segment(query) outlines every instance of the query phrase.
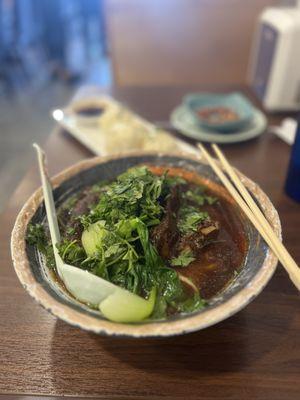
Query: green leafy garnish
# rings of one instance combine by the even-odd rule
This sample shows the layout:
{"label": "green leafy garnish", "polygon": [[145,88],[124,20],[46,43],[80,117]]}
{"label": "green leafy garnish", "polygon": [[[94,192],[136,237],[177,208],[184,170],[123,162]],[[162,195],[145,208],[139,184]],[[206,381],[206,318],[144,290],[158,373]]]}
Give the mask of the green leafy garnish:
{"label": "green leafy garnish", "polygon": [[202,206],[206,203],[210,205],[214,204],[217,200],[217,198],[210,196],[206,195],[204,192],[204,187],[199,186],[193,190],[188,190],[184,193],[183,197],[187,200],[189,200],[195,203],[200,206]]}
{"label": "green leafy garnish", "polygon": [[187,184],[187,181],[183,178],[179,176],[166,176],[166,185],[170,187],[171,187],[182,184]]}
{"label": "green leafy garnish", "polygon": [[209,220],[209,216],[207,212],[200,211],[196,208],[192,206],[187,206],[180,209],[178,226],[181,233],[184,234],[195,232],[197,231],[197,228],[200,223],[206,220]]}
{"label": "green leafy garnish", "polygon": [[153,175],[145,166],[128,170],[117,178],[117,181],[107,186],[107,191],[101,195],[99,203],[93,208],[89,214],[81,217],[81,222],[85,227],[99,220],[104,220],[108,223],[117,223],[118,221],[134,217],[138,217],[148,226],[152,226],[158,224],[163,213],[163,209],[158,200],[161,194],[165,178]]}
{"label": "green leafy garnish", "polygon": [[200,297],[199,293],[195,293],[193,296],[188,298],[183,302],[179,305],[179,311],[185,313],[190,313],[199,310],[204,307],[206,306],[207,302]]}
{"label": "green leafy garnish", "polygon": [[170,261],[170,264],[173,266],[185,267],[189,265],[190,263],[196,259],[193,254],[193,252],[189,249],[185,249],[180,253],[178,257],[174,258]]}
{"label": "green leafy garnish", "polygon": [[58,246],[59,252],[61,256],[65,263],[70,264],[76,266],[80,266],[82,262],[86,259],[86,255],[84,249],[78,244],[77,240],[69,241],[71,240],[63,239],[59,245]]}
{"label": "green leafy garnish", "polygon": [[94,184],[91,188],[91,193],[99,193],[103,192],[104,187],[108,185],[108,182],[106,181],[101,181],[100,183]]}
{"label": "green leafy garnish", "polygon": [[74,234],[75,232],[75,228],[73,227],[68,227],[66,230],[66,234],[70,236]]}
{"label": "green leafy garnish", "polygon": [[47,236],[43,225],[39,223],[35,223],[37,224],[30,224],[28,227],[27,235],[26,239],[29,244],[32,245],[36,246],[39,251],[45,256],[48,267],[52,269],[55,268],[55,263],[54,254],[53,250],[52,245],[49,241]]}
{"label": "green leafy garnish", "polygon": [[39,251],[44,252],[45,252],[47,244],[47,239],[43,225],[39,223],[35,224],[36,225],[31,224],[28,226],[27,239],[28,243],[34,245],[38,248]]}

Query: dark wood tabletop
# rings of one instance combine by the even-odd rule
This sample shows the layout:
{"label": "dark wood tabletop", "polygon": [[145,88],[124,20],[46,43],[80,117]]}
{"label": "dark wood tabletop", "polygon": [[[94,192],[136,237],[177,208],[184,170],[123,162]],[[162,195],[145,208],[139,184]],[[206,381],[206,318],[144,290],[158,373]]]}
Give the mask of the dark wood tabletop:
{"label": "dark wood tabletop", "polygon": [[[283,268],[279,265],[273,278],[261,294],[242,311],[223,322],[202,331],[178,337],[159,339],[144,339],[138,340],[103,337],[80,330],[56,319],[34,301],[20,285],[13,269],[9,250],[10,234],[17,212],[28,197],[40,184],[36,166],[32,166],[16,190],[0,220],[0,396],[10,394],[9,398],[22,399],[36,395],[52,396],[97,397],[105,399],[172,399],[179,398],[224,399],[237,400],[246,399],[295,400],[300,398],[300,320],[298,292],[293,286]],[[285,195],[283,189],[290,151],[290,147],[268,132],[256,139],[242,144],[228,145],[222,147],[232,164],[259,184],[270,197],[278,211],[282,222],[284,243],[296,260],[300,264],[300,206]],[[173,107],[179,103],[182,95],[193,88],[152,88],[113,89],[113,94],[143,116],[153,121],[167,119]],[[49,137],[44,147],[48,155],[51,175],[68,166],[92,154],[63,131],[57,129]],[[269,117],[272,123],[280,121],[280,117]]]}

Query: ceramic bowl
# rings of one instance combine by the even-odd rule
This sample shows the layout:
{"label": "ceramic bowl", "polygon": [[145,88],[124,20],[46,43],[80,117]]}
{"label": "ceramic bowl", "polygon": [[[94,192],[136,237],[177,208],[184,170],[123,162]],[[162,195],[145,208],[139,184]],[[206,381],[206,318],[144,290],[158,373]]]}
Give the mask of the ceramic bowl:
{"label": "ceramic bowl", "polygon": [[[53,277],[44,263],[41,256],[35,246],[29,245],[25,239],[29,223],[43,222],[46,218],[41,189],[38,189],[25,204],[18,216],[12,233],[11,246],[12,256],[15,270],[21,283],[33,298],[54,315],[70,324],[95,333],[119,336],[146,337],[158,337],[182,334],[202,329],[217,323],[231,316],[244,307],[257,296],[270,279],[276,267],[277,260],[250,222],[243,217],[244,228],[249,239],[249,247],[244,267],[241,272],[231,284],[220,294],[209,301],[209,305],[204,309],[188,315],[175,316],[163,321],[147,321],[137,324],[124,324],[112,322],[104,319],[98,311],[92,310],[77,301],[57,285]],[[58,206],[76,192],[101,180],[111,180],[130,167],[144,163],[168,166],[177,166],[197,173],[205,183],[212,187],[220,184],[219,180],[208,165],[199,158],[167,154],[150,154],[136,155],[101,158],[95,158],[83,161],[62,172],[53,178],[55,204]],[[268,198],[256,184],[241,174],[241,179],[249,189],[264,212],[277,235],[281,238],[281,231],[280,222],[276,211]],[[229,196],[222,186],[223,195]]]}
{"label": "ceramic bowl", "polygon": [[[192,114],[196,122],[205,128],[226,133],[229,132],[237,131],[245,126],[250,122],[253,115],[253,107],[249,101],[241,93],[235,92],[237,93],[224,94],[202,93],[196,94],[192,94],[185,96],[183,102]],[[238,116],[237,120],[221,122],[210,122],[202,118],[198,113],[200,110],[208,108],[219,108],[219,106],[233,110]]]}

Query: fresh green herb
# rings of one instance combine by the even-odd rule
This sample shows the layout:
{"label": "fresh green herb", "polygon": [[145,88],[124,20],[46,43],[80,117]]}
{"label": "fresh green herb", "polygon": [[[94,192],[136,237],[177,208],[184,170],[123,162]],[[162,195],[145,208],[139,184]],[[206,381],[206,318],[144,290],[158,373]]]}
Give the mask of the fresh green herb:
{"label": "fresh green herb", "polygon": [[39,223],[35,224],[36,225],[30,224],[28,227],[27,238],[27,242],[32,245],[35,245],[38,249],[39,251],[44,253],[46,251],[47,243],[47,239],[43,225]]}
{"label": "fresh green herb", "polygon": [[[155,305],[154,310],[151,317],[153,319],[160,319],[165,317],[167,309],[170,308],[177,312],[188,313],[197,311],[205,307],[206,301],[202,299],[199,293],[196,293],[192,296],[186,294],[178,278],[177,274],[171,275],[166,274],[166,279],[169,283],[168,288],[166,291],[160,293],[160,296],[158,296]],[[176,271],[172,271],[173,273]]]}
{"label": "fresh green herb", "polygon": [[44,255],[46,259],[46,264],[49,268],[54,270],[56,268],[56,264],[53,249],[52,244],[49,243],[46,248]]}
{"label": "fresh green herb", "polygon": [[52,269],[55,268],[55,262],[53,249],[51,244],[48,239],[43,225],[39,223],[35,224],[30,224],[28,227],[27,235],[26,239],[29,244],[37,247],[38,250],[45,256],[48,267]]}
{"label": "fresh green herb", "polygon": [[204,188],[200,186],[199,186],[193,190],[188,190],[183,194],[183,198],[187,200],[189,200],[195,203],[200,206],[202,206],[206,203],[210,205],[214,204],[217,200],[217,198],[210,196],[206,195],[204,192]]}
{"label": "fresh green herb", "polygon": [[82,262],[86,259],[86,255],[84,249],[80,246],[76,240],[70,241],[66,239],[65,239],[56,247],[58,247],[59,253],[62,259],[68,264],[70,264],[74,266],[80,266]]}
{"label": "fresh green herb", "polygon": [[102,181],[98,183],[93,185],[91,189],[91,193],[99,193],[103,192],[104,188],[108,185],[108,181]]}
{"label": "fresh green herb", "polygon": [[184,178],[177,176],[166,176],[166,185],[169,187],[171,187],[182,184],[187,184],[187,182]]}
{"label": "fresh green herb", "polygon": [[184,234],[195,232],[197,231],[197,228],[200,223],[206,220],[209,220],[209,216],[207,212],[203,212],[192,206],[185,206],[180,209],[178,226],[181,233]]}
{"label": "fresh green herb", "polygon": [[70,236],[72,236],[75,232],[76,231],[74,227],[68,227],[66,230],[66,234]]}
{"label": "fresh green herb", "polygon": [[206,196],[206,200],[209,205],[211,205],[215,204],[218,200],[216,197],[208,196]]}
{"label": "fresh green herb", "polygon": [[207,302],[200,297],[199,293],[195,293],[192,297],[188,297],[186,300],[179,304],[178,308],[179,312],[185,313],[189,313],[200,310],[201,309],[206,306]]}
{"label": "fresh green herb", "polygon": [[[93,263],[92,268],[88,259],[81,264],[83,268],[88,269],[100,276],[107,275],[110,281],[134,293],[141,294],[148,294],[153,286],[159,286],[158,271],[164,264],[156,250],[149,240],[149,234],[146,225],[138,218],[130,218],[132,219],[122,220],[115,224],[108,224],[102,220],[95,223],[86,228],[82,236],[82,242],[87,255]],[[98,260],[98,264],[95,269],[95,260]],[[63,259],[65,254],[62,254]]]}
{"label": "fresh green herb", "polygon": [[102,194],[99,202],[96,206],[92,208],[89,214],[81,217],[82,224],[86,227],[99,220],[104,220],[108,223],[115,223],[121,220],[131,218],[134,216],[139,218],[148,226],[152,226],[158,224],[163,213],[163,209],[158,200],[161,194],[163,184],[165,178],[153,175],[145,166],[128,170],[128,171],[117,178],[117,181],[107,186],[107,191]]}
{"label": "fresh green herb", "polygon": [[190,263],[196,259],[193,254],[193,252],[189,249],[184,249],[179,255],[178,257],[172,259],[170,263],[173,266],[185,267],[189,265]]}

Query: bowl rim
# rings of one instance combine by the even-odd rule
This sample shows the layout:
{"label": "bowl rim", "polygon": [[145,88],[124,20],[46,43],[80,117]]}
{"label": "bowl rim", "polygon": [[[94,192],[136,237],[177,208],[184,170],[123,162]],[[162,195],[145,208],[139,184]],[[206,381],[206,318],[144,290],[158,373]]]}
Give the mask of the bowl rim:
{"label": "bowl rim", "polygon": [[[11,236],[11,254],[15,271],[21,283],[28,293],[43,307],[57,317],[72,325],[94,333],[112,336],[143,337],[162,337],[178,335],[206,328],[219,322],[231,316],[243,308],[261,292],[271,278],[276,268],[278,260],[272,251],[268,249],[265,259],[258,272],[246,286],[228,300],[207,311],[179,320],[164,322],[147,322],[147,324],[126,324],[97,319],[89,315],[84,314],[61,303],[49,294],[43,287],[42,283],[37,282],[30,266],[26,251],[26,242],[25,237],[28,224],[43,199],[42,190],[40,186],[25,203],[18,215]],[[174,156],[192,160],[207,165],[207,162],[200,156],[194,156],[184,153],[132,152],[103,157],[95,157],[83,160],[63,170],[51,179],[54,189],[62,183],[80,172],[99,164],[103,164],[109,161],[134,156],[154,155],[159,156]],[[258,185],[237,170],[236,170],[242,181],[257,199],[276,234],[281,239],[281,226],[278,214],[270,200]]]}

